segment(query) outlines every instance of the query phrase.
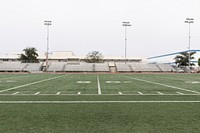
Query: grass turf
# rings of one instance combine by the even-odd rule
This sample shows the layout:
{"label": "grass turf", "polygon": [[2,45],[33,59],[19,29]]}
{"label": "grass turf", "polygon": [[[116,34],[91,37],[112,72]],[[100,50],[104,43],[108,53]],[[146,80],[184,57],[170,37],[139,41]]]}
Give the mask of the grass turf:
{"label": "grass turf", "polygon": [[68,132],[72,133],[79,132],[96,132],[94,133],[100,132],[111,133],[109,132],[124,133],[128,132],[143,133],[186,133],[198,133],[200,130],[199,123],[200,125],[200,116],[199,112],[200,104],[192,103],[187,104],[181,103],[150,103],[152,104],[146,103],[141,104],[137,103],[135,104],[50,104],[52,105],[44,104],[1,104],[0,117],[1,118],[0,125],[1,125],[0,132],[11,132],[9,133],[17,132],[24,133],[31,132],[29,133],[40,132]]}
{"label": "grass turf", "polygon": [[[63,76],[52,80],[49,80],[6,91],[0,93],[0,101],[2,101],[0,105],[0,132],[25,132],[32,132],[71,132],[105,132],[107,133],[114,132],[155,133],[187,133],[189,132],[196,133],[200,132],[200,116],[199,112],[200,108],[200,103],[146,103],[100,103],[96,104],[92,103],[54,104],[55,103],[47,104],[43,103],[7,104],[2,102],[5,101],[200,101],[200,95],[157,95],[157,92],[161,92],[165,94],[176,94],[177,91],[187,94],[195,94],[195,93],[164,86],[152,83],[135,80],[133,78],[141,79],[147,81],[168,85],[200,92],[199,84],[200,78],[198,74],[139,74],[115,74],[111,75],[107,74],[82,74],[68,75],[46,74],[27,74],[23,75],[0,75],[0,90],[4,90],[15,87],[59,76]],[[122,92],[124,94],[138,94],[136,95],[97,95],[97,76],[99,76],[102,94],[118,94],[118,92]],[[74,95],[55,95],[58,91],[62,94],[76,94]],[[145,94],[156,94],[156,95],[139,95],[138,92],[139,91]],[[81,94],[96,94],[94,95],[77,95],[77,92],[81,92]],[[76,83],[79,81],[90,81],[90,83]],[[39,95],[34,95],[35,92],[40,92]],[[16,92],[20,93],[16,95],[11,95]],[[110,83],[106,81],[118,81]],[[53,94],[51,95],[40,95],[41,94]],[[29,95],[19,95],[21,94],[31,94]]]}

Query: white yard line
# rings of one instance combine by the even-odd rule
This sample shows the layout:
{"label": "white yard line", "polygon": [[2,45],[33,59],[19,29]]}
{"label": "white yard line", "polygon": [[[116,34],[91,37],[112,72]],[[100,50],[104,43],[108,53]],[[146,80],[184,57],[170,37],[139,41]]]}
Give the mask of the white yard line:
{"label": "white yard line", "polygon": [[117,92],[121,95],[122,95],[122,92]]}
{"label": "white yard line", "polygon": [[19,93],[20,92],[16,92],[11,95],[15,95]]}
{"label": "white yard line", "polygon": [[141,92],[137,92],[141,95],[143,95],[143,93]]}
{"label": "white yard line", "polygon": [[10,88],[3,90],[0,91],[0,93],[3,92],[11,90],[13,90],[24,87],[29,86],[35,84],[41,83],[47,81],[59,78],[64,76],[66,75],[60,75],[62,76],[57,76],[55,77],[42,80],[30,83],[18,86]]}
{"label": "white yard line", "polygon": [[40,94],[40,92],[36,92],[36,93],[33,94],[36,95]]}
{"label": "white yard line", "polygon": [[173,86],[161,83],[150,81],[142,79],[131,77],[127,76],[123,76],[123,77],[136,80],[144,82],[158,85],[167,87],[171,88],[185,91],[190,92],[196,93],[199,94],[200,92],[195,91],[183,88]]}
{"label": "white yard line", "polygon": [[[46,94],[42,93],[44,94],[39,94],[36,96],[55,96],[59,94],[56,94]],[[164,94],[161,96],[181,96],[181,95],[177,93],[178,94],[174,93],[176,94]],[[33,96],[36,94],[24,94],[20,93],[22,94],[17,94],[18,97],[19,96]],[[103,96],[118,96],[122,94],[120,94],[101,94]],[[77,94],[60,94],[58,95],[61,96],[77,96]],[[138,96],[140,95],[141,97],[141,94],[127,94],[123,94],[123,96]],[[187,94],[187,93],[185,94],[183,93],[184,96],[200,96],[200,94]],[[161,94],[142,94],[144,96],[158,96]],[[17,95],[10,94],[0,94],[0,96],[16,96]],[[83,94],[82,94],[80,95],[91,96],[96,96],[100,94]]]}
{"label": "white yard line", "polygon": [[101,89],[100,85],[99,76],[97,76],[98,88],[98,94],[101,95]]}
{"label": "white yard line", "polygon": [[76,93],[79,95],[82,93],[80,92]]}
{"label": "white yard line", "polygon": [[157,92],[158,94],[163,95],[163,93],[159,92]]}
{"label": "white yard line", "polygon": [[176,92],[177,94],[184,95],[184,93],[178,92]]}
{"label": "white yard line", "polygon": [[94,104],[107,103],[200,103],[200,101],[0,101],[0,104],[78,104],[76,103],[83,104],[88,104],[92,103],[92,104],[96,103]]}
{"label": "white yard line", "polygon": [[159,78],[168,79],[175,80],[184,81],[188,81],[185,79],[181,79],[177,77],[177,78],[164,77],[163,76],[153,75],[155,78]]}
{"label": "white yard line", "polygon": [[24,76],[16,76],[12,77],[0,78],[0,80],[3,80],[16,78],[26,77],[30,75],[26,75]]}
{"label": "white yard line", "polygon": [[56,95],[58,95],[62,92],[57,92]]}

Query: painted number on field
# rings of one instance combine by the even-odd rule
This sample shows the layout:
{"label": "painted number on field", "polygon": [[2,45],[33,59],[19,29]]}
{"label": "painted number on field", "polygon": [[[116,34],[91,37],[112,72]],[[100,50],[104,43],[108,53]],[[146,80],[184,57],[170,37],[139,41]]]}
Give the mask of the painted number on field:
{"label": "painted number on field", "polygon": [[129,84],[133,82],[130,81],[125,81],[122,83]]}
{"label": "painted number on field", "polygon": [[106,81],[106,83],[121,83],[121,81]]}
{"label": "painted number on field", "polygon": [[[8,83],[13,83],[18,81],[10,80],[6,80],[8,81],[2,81]],[[2,82],[1,80],[0,82]]]}
{"label": "painted number on field", "polygon": [[111,83],[116,84],[122,83],[126,84],[133,83],[130,81],[106,81],[106,83],[111,84]]}
{"label": "painted number on field", "polygon": [[186,83],[195,84],[199,84],[200,82],[198,81],[186,81]]}
{"label": "painted number on field", "polygon": [[13,80],[8,80],[6,82],[8,83],[17,82]]}
{"label": "painted number on field", "polygon": [[92,82],[90,81],[77,81],[77,83],[82,84],[88,84]]}

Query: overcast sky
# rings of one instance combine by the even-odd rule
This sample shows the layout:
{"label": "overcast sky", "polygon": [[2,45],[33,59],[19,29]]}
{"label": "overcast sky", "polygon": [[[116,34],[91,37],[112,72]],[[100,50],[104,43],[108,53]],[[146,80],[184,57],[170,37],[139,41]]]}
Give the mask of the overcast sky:
{"label": "overcast sky", "polygon": [[124,28],[121,23],[124,21],[128,21],[133,25],[127,29],[128,38],[127,47],[128,48],[127,53],[128,56],[142,56],[147,57],[157,55],[185,50],[188,48],[188,24],[184,23],[185,20],[188,16],[194,18],[195,23],[191,25],[191,49],[200,49],[200,0],[0,0],[0,47],[0,54],[11,53],[9,52],[20,51],[27,47],[36,47],[40,51],[46,51],[46,36],[47,28],[44,24],[44,20],[51,20],[52,24],[50,27],[50,51],[72,51],[77,55],[85,55],[90,51],[96,50],[101,52],[104,56],[124,56]]}

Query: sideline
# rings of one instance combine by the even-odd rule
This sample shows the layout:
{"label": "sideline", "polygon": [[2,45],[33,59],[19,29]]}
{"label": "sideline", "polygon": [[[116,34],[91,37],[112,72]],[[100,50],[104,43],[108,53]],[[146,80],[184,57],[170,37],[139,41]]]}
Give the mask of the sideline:
{"label": "sideline", "polygon": [[200,103],[200,101],[0,101],[0,104],[94,104],[109,103]]}

